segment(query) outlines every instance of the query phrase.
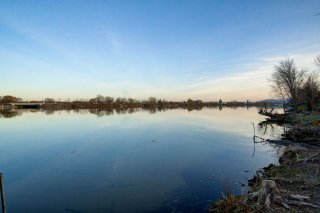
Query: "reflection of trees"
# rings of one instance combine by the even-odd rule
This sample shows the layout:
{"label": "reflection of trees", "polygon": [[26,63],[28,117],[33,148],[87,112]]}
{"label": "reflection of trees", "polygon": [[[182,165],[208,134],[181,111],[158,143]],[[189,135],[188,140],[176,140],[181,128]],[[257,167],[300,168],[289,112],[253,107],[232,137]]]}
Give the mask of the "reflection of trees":
{"label": "reflection of trees", "polygon": [[[262,145],[268,144],[275,149],[277,153],[280,151],[283,144],[281,140],[274,140],[269,138],[267,139],[256,135],[254,122],[253,124],[252,122],[254,134],[253,137],[253,144],[254,144],[253,148],[253,152],[251,157],[253,157],[255,156],[256,144],[264,144]],[[276,122],[268,121],[262,121],[264,122],[260,122],[257,127],[258,131],[259,134],[262,135],[272,136],[276,129],[278,130],[280,129],[276,127],[280,127],[283,126],[283,132],[287,131],[286,130],[286,126],[284,123],[280,124]]]}
{"label": "reflection of trees", "polygon": [[79,114],[81,110],[79,109],[73,109],[73,113],[78,114]]}
{"label": "reflection of trees", "polygon": [[257,127],[258,127],[257,129],[260,135],[267,135],[265,134],[269,133],[267,134],[272,133],[274,132],[274,126],[272,126],[276,124],[273,122],[267,121],[263,121],[259,123]]}
{"label": "reflection of trees", "polygon": [[79,114],[83,115],[88,113],[88,110],[86,109],[80,109],[82,110],[78,110],[78,114]]}
{"label": "reflection of trees", "polygon": [[158,107],[157,111],[162,112],[164,112],[168,110],[168,108]]}
{"label": "reflection of trees", "polygon": [[44,113],[47,115],[53,115],[55,112],[55,110],[44,110]]}
{"label": "reflection of trees", "polygon": [[153,107],[155,108],[149,108],[148,110],[150,114],[155,114],[157,112],[157,108]]}
{"label": "reflection of trees", "polygon": [[119,114],[126,114],[127,113],[127,109],[125,108],[116,108],[116,113]]}
{"label": "reflection of trees", "polygon": [[128,108],[127,112],[130,114],[133,113],[140,112],[141,110],[141,108]]}
{"label": "reflection of trees", "polygon": [[88,112],[92,114],[94,114],[98,117],[108,116],[113,114],[113,109],[106,109],[102,110],[96,109],[89,109]]}
{"label": "reflection of trees", "polygon": [[18,116],[20,116],[24,113],[22,111],[14,110],[6,111],[5,109],[4,111],[0,111],[0,117],[6,118],[10,118]]}
{"label": "reflection of trees", "polygon": [[275,133],[279,132],[281,127],[284,128],[280,131],[285,132],[286,132],[288,128],[289,124],[282,122],[273,121],[269,120],[265,120],[267,121],[263,121],[258,124],[258,128],[257,128],[260,135],[273,135]]}
{"label": "reflection of trees", "polygon": [[104,115],[105,116],[109,116],[113,114],[113,109],[105,109],[107,110],[103,110],[99,111],[99,113]]}
{"label": "reflection of trees", "polygon": [[189,111],[198,110],[196,111],[202,110],[203,107],[201,106],[188,106],[187,109]]}
{"label": "reflection of trees", "polygon": [[141,111],[148,112],[148,113],[153,114],[157,113],[157,112],[162,110],[163,112],[163,109],[159,110],[157,109],[159,108],[141,108],[140,112]]}
{"label": "reflection of trees", "polygon": [[94,108],[87,108],[81,109],[83,108],[69,109],[59,109],[51,108],[47,107],[42,109],[26,109],[6,110],[0,111],[0,117],[4,117],[8,118],[20,115],[24,113],[31,113],[42,112],[46,115],[61,114],[84,114],[88,113],[93,114],[99,117],[108,116],[116,113],[120,115],[129,113],[130,114],[138,112],[147,112],[151,114],[154,114],[158,112],[163,112],[169,110],[177,109],[181,109],[190,111],[197,110],[202,110],[203,108],[210,109],[216,109],[221,111],[224,108],[229,108],[233,109],[235,107],[225,106],[211,106],[203,107],[199,105],[193,104],[195,105],[183,106],[183,107],[172,105],[169,107],[164,106],[146,107],[131,107],[125,106],[119,107],[113,108],[115,107],[101,108],[100,107]]}
{"label": "reflection of trees", "polygon": [[267,135],[275,137],[279,137],[282,134],[286,132],[290,128],[290,124],[281,122],[278,122],[270,120],[266,120],[259,123],[257,127],[259,135]]}
{"label": "reflection of trees", "polygon": [[97,111],[96,113],[97,117],[101,117],[105,116],[105,113],[102,111]]}
{"label": "reflection of trees", "polygon": [[[157,112],[157,108],[145,108],[147,109],[139,108],[117,108],[115,109],[111,108],[107,108],[105,109],[83,109],[63,110],[57,110],[51,109],[43,110],[44,114],[48,115],[52,115],[56,113],[56,111],[59,115],[61,112],[68,114],[84,114],[88,113],[96,115],[98,117],[109,116],[114,114],[115,111],[118,115],[130,113],[129,114],[143,111],[147,111],[151,114],[153,114]],[[24,113],[34,113],[39,112],[42,110],[37,110],[32,109],[28,110],[12,110],[0,111],[0,117],[10,118],[13,117],[21,115]]]}

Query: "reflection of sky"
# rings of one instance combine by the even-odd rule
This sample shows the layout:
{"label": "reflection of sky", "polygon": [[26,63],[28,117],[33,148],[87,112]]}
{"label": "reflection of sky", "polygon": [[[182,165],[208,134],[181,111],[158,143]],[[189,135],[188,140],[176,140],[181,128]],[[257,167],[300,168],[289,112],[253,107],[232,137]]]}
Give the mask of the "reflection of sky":
{"label": "reflection of sky", "polygon": [[[189,212],[184,209],[191,201],[195,206],[187,208],[199,210],[207,205],[207,200],[215,199],[221,195],[227,180],[230,180],[230,187],[239,194],[241,183],[245,183],[245,177],[250,177],[255,170],[275,160],[275,152],[268,146],[257,144],[255,158],[251,158],[253,149],[251,122],[257,123],[261,118],[257,116],[256,109],[235,109],[207,109],[200,111],[172,110],[150,114],[146,112],[98,117],[92,114],[82,114],[58,112],[52,115],[41,113],[28,113],[9,119],[0,119],[1,138],[0,147],[0,170],[4,172],[9,212],[20,212],[27,209],[34,212],[62,212],[69,209],[84,212],[143,212],[147,211],[164,212],[174,209]],[[245,170],[251,171],[245,174]]]}

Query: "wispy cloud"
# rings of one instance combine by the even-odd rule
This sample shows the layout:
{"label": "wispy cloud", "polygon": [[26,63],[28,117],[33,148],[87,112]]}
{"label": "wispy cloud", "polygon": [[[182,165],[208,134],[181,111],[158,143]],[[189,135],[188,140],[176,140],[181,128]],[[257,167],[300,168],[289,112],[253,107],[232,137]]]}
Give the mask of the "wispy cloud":
{"label": "wispy cloud", "polygon": [[118,54],[122,53],[124,49],[123,41],[122,43],[119,38],[119,33],[117,33],[110,29],[104,25],[99,25],[99,26],[104,32],[107,37],[108,40],[112,48],[113,53]]}
{"label": "wispy cloud", "polygon": [[276,64],[287,57],[294,58],[298,67],[312,71],[315,69],[313,62],[313,60],[318,53],[310,53],[306,54],[299,54],[284,56],[273,56],[254,59],[252,63],[246,63],[237,65],[238,70],[232,74],[228,73],[220,76],[211,75],[210,73],[206,73],[199,76],[184,87],[182,93],[184,97],[196,98],[200,97],[207,100],[223,98],[227,100],[244,100],[248,99],[255,100],[259,100],[270,97],[270,84],[269,80],[272,73]]}
{"label": "wispy cloud", "polygon": [[106,33],[108,36],[110,40],[111,46],[112,44],[113,52],[117,54],[118,54],[122,53],[123,49],[123,43],[120,42],[118,38],[117,34],[110,32],[106,32]]}
{"label": "wispy cloud", "polygon": [[[68,72],[75,75],[79,74],[79,70],[76,68],[81,67],[88,70],[92,70],[94,69],[90,62],[82,55],[78,53],[80,52],[75,50],[78,48],[69,41],[62,37],[57,35],[58,34],[49,33],[42,29],[31,25],[31,24],[19,21],[14,19],[10,19],[6,18],[8,19],[2,20],[2,24],[9,28],[13,30],[17,33],[31,40],[36,44],[40,45],[46,49],[47,53],[50,52],[55,54],[59,57],[64,59],[66,63],[69,67]],[[35,52],[31,49],[32,54],[30,55],[24,53],[24,58],[33,57],[29,60],[36,60],[41,61],[48,64],[48,60],[50,60],[50,64],[55,60],[54,58],[46,59],[39,52]],[[59,70],[66,70],[64,65],[64,68]],[[39,59],[35,59],[36,56]],[[71,68],[74,67],[74,69]]]}
{"label": "wispy cloud", "polygon": [[[274,11],[274,7],[268,9],[258,4],[251,4],[246,16],[242,16],[243,11],[239,11],[236,4],[225,4],[223,11],[212,5],[203,7],[203,16],[189,17],[171,16],[151,17],[149,10],[142,11],[139,4],[130,5],[137,8],[123,13],[115,12],[121,7],[112,4],[101,7],[102,3],[94,4],[89,8],[75,4],[72,11],[68,5],[41,3],[12,3],[8,1],[0,9],[0,24],[4,29],[1,39],[0,58],[3,62],[1,66],[2,81],[0,87],[2,91],[22,78],[18,85],[20,92],[30,88],[28,93],[37,96],[49,93],[55,93],[59,96],[63,94],[92,97],[98,93],[114,96],[145,98],[152,96],[175,100],[188,98],[210,100],[217,100],[221,97],[225,100],[257,100],[269,97],[269,78],[274,68],[274,64],[287,57],[293,57],[299,67],[313,71],[313,59],[320,44],[318,22],[318,16],[306,17],[311,12],[296,13],[297,7],[289,9],[279,3],[279,7],[283,8],[288,12]],[[276,12],[271,19],[256,12],[265,11]],[[225,19],[225,15],[228,10],[236,12]],[[306,9],[314,12],[314,6],[310,5]],[[43,84],[41,91],[36,87],[31,86]],[[202,6],[195,2],[191,5]],[[158,13],[166,14],[165,10]],[[194,6],[189,6],[192,12]]]}

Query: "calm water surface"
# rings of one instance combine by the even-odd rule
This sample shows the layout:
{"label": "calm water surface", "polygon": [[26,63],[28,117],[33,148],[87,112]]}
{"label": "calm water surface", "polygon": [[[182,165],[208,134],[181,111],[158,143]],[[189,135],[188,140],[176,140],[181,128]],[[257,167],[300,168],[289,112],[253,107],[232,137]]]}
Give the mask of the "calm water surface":
{"label": "calm water surface", "polygon": [[[257,123],[265,118],[258,115],[256,108],[224,109],[204,109],[200,111],[175,110],[153,113],[142,111],[133,113],[119,114],[102,113],[98,116],[87,111],[61,111],[50,114],[41,111],[35,112],[28,111],[19,116],[8,118],[0,117],[0,171],[4,173],[8,213],[33,212],[73,212],[77,213],[106,212],[120,213],[125,212],[206,212],[210,201],[221,197],[221,192],[231,190],[236,193],[245,193],[247,181],[254,174],[255,170],[277,161],[276,150],[268,145],[256,144],[254,153],[252,122]],[[267,131],[267,137],[277,137],[277,128],[273,131]]]}

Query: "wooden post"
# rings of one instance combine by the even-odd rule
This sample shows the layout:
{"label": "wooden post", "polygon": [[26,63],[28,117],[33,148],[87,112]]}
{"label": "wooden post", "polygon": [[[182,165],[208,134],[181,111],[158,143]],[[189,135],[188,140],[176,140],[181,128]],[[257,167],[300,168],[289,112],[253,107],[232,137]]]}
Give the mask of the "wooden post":
{"label": "wooden post", "polygon": [[2,213],[6,213],[5,199],[4,184],[3,177],[3,173],[0,173],[0,183],[1,199],[2,209]]}

